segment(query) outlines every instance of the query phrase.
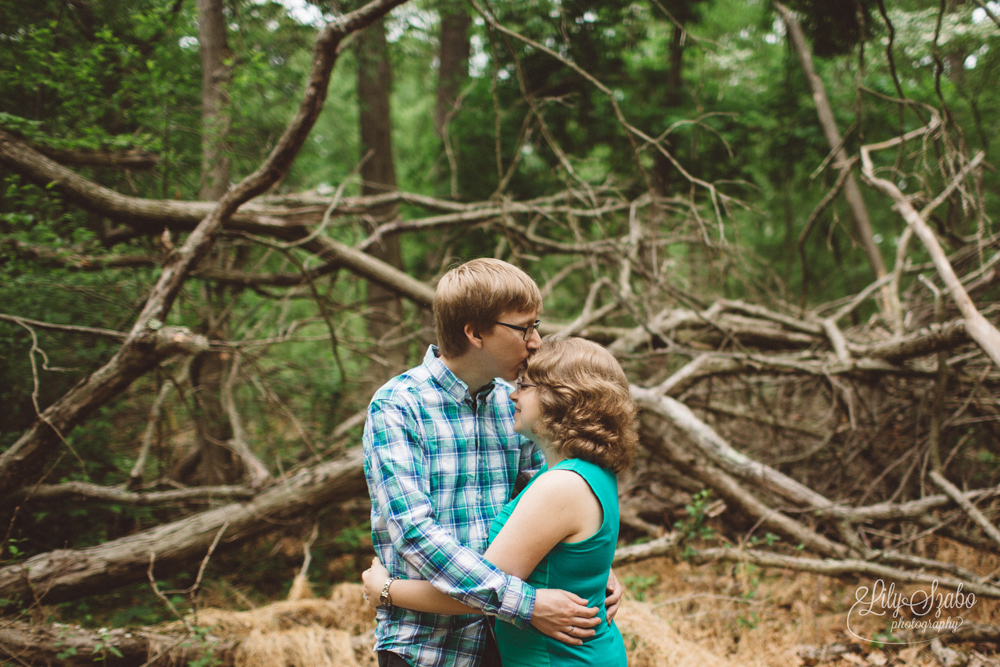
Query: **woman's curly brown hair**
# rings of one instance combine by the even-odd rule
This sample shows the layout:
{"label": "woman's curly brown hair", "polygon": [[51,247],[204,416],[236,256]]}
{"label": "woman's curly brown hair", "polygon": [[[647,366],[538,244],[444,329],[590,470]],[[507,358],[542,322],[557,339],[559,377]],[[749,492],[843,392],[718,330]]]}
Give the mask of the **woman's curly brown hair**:
{"label": "woman's curly brown hair", "polygon": [[617,473],[627,468],[631,463],[638,440],[637,429],[637,409],[631,395],[626,375],[613,355],[598,344],[579,338],[554,339],[547,336],[538,352],[529,358],[525,375],[537,388],[542,415],[533,428],[536,433],[550,441],[553,448],[565,457],[584,459]]}

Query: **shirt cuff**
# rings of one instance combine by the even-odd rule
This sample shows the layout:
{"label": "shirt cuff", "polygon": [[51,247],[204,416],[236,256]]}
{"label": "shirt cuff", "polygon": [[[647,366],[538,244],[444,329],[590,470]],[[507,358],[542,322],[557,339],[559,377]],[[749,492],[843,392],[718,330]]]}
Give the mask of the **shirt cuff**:
{"label": "shirt cuff", "polygon": [[501,620],[514,625],[517,629],[525,630],[530,626],[536,595],[535,589],[516,577],[509,577],[496,617]]}

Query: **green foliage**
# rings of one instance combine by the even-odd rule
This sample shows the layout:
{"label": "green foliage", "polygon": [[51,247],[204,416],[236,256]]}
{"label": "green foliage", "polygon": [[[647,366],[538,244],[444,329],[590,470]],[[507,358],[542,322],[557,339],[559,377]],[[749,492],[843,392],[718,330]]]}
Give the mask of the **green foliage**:
{"label": "green foliage", "polygon": [[[8,7],[24,3],[3,2],[3,13],[17,29],[16,37],[8,35],[0,55],[0,112],[39,122],[31,129],[41,129],[49,136],[45,143],[54,147],[101,148],[137,145],[161,148],[140,135],[156,129],[158,119],[176,105],[185,88],[182,67],[196,65],[169,37],[177,16],[158,7],[156,2],[107,2],[95,4],[88,21],[74,21],[71,12],[60,11],[61,2],[35,2],[30,10]],[[148,105],[149,97],[159,98],[160,104]],[[197,89],[188,85],[187,92],[196,93]]]}
{"label": "green foliage", "polygon": [[898,644],[904,641],[903,637],[896,635],[892,632],[892,622],[887,620],[885,624],[887,629],[873,633],[872,642],[869,642],[869,647],[876,649],[884,648],[888,644]]}
{"label": "green foliage", "polygon": [[654,574],[645,576],[634,574],[624,576],[622,580],[622,584],[636,600],[642,602],[646,601],[646,593],[659,582],[659,576]]}
{"label": "green foliage", "polygon": [[212,628],[203,626],[196,626],[194,629],[194,636],[183,645],[194,647],[201,656],[188,662],[188,667],[216,667],[225,663],[215,654],[220,640],[211,634]]}
{"label": "green foliage", "polygon": [[[76,273],[29,259],[19,248],[46,248],[57,254],[70,255],[73,246],[95,246],[93,232],[80,223],[79,215],[64,208],[60,200],[34,186],[23,185],[13,176],[4,181],[5,196],[0,207],[0,229],[6,241],[0,245],[0,299],[5,313],[52,323],[113,329],[125,326],[132,316],[132,308],[140,288],[134,281],[123,281],[111,273]],[[33,329],[8,322],[0,322],[0,376],[7,380],[0,384],[0,399],[6,407],[0,414],[0,446],[6,446],[36,415],[31,393],[37,391],[38,406],[45,407],[77,382],[79,372],[92,372],[118,348],[114,339],[91,337],[81,340],[77,335]]]}
{"label": "green foliage", "polygon": [[693,547],[689,542],[700,539],[705,540],[711,539],[716,535],[713,527],[707,524],[707,511],[711,503],[711,489],[702,489],[694,494],[690,503],[684,506],[688,517],[683,520],[679,520],[674,523],[674,529],[680,532],[685,546],[682,557],[688,558],[693,552]]}
{"label": "green foliage", "polygon": [[97,630],[99,638],[94,644],[91,649],[95,662],[106,662],[110,656],[120,658],[124,656],[109,640],[109,630],[105,628],[101,628]]}
{"label": "green foliage", "polygon": [[340,531],[332,541],[339,548],[346,552],[355,551],[366,544],[370,544],[371,527],[365,523],[354,526],[349,526]]}

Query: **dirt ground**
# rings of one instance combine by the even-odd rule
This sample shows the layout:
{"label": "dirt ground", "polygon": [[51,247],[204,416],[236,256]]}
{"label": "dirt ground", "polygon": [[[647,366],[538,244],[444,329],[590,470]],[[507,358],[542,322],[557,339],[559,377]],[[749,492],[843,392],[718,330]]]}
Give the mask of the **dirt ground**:
{"label": "dirt ground", "polygon": [[[935,603],[929,612],[918,604],[896,621],[934,620],[945,639],[957,625],[1000,625],[1000,601],[964,596],[958,601],[941,597],[952,591],[916,585],[883,590],[878,581],[832,577],[788,571],[764,570],[744,564],[717,564],[695,566],[683,561],[659,558],[615,569],[627,592],[617,622],[626,641],[630,667],[851,667],[862,665],[895,667],[1000,667],[1000,644],[944,642],[943,646],[932,647],[933,631],[892,628],[893,615],[886,601],[905,595],[911,603],[929,598]],[[220,634],[242,639],[232,662],[238,667],[271,667],[276,664],[307,664],[311,667],[375,667],[372,650],[373,613],[362,600],[360,584],[347,583],[336,586],[328,596],[281,602],[245,612],[204,610],[198,622],[214,626]],[[975,562],[958,548],[936,543],[936,555],[985,575],[1000,571],[1000,558],[987,557]],[[876,605],[872,592],[881,591]]]}
{"label": "dirt ground", "polygon": [[[947,603],[947,589],[931,590],[931,585],[914,585],[890,591],[919,603],[911,614],[900,614],[893,629],[893,612],[871,602],[875,591],[890,592],[874,580],[849,580],[789,571],[763,571],[749,564],[718,564],[698,567],[661,558],[616,569],[629,592],[618,622],[628,645],[630,667],[716,667],[813,666],[844,667],[862,665],[902,667],[940,667],[942,659],[935,656],[929,639],[937,635],[932,629],[921,633],[919,621],[936,622],[941,635],[947,635],[954,626],[977,623],[996,626],[1000,621],[1000,601],[964,597],[961,606],[924,613],[922,602],[927,597]],[[1000,666],[1000,645],[946,643],[941,657],[969,667]],[[996,563],[981,563],[983,569],[993,568],[996,572]],[[908,622],[917,629],[898,629]],[[946,653],[949,649],[962,652],[958,656]]]}

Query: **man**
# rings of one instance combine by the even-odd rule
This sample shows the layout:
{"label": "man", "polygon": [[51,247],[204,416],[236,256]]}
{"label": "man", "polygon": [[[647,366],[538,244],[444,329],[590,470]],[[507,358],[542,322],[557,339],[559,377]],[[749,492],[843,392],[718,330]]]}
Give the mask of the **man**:
{"label": "man", "polygon": [[[421,365],[389,381],[372,398],[364,435],[364,468],[372,501],[373,542],[379,558],[394,577],[427,579],[440,590],[485,613],[524,629],[529,623],[548,636],[576,644],[593,634],[592,628],[600,622],[582,598],[561,590],[536,590],[483,559],[492,520],[511,497],[518,474],[532,474],[542,465],[542,455],[530,442],[513,432],[513,405],[509,399],[511,388],[528,357],[542,344],[537,328],[542,296],[536,284],[521,270],[501,260],[478,258],[453,269],[440,280],[433,305],[438,346],[431,346]],[[378,609],[376,639],[380,667],[500,665],[489,628],[480,616],[446,616],[411,612],[385,604]],[[614,616],[622,590],[613,574],[609,582],[608,616]],[[383,602],[391,602],[391,590],[386,590]]]}

